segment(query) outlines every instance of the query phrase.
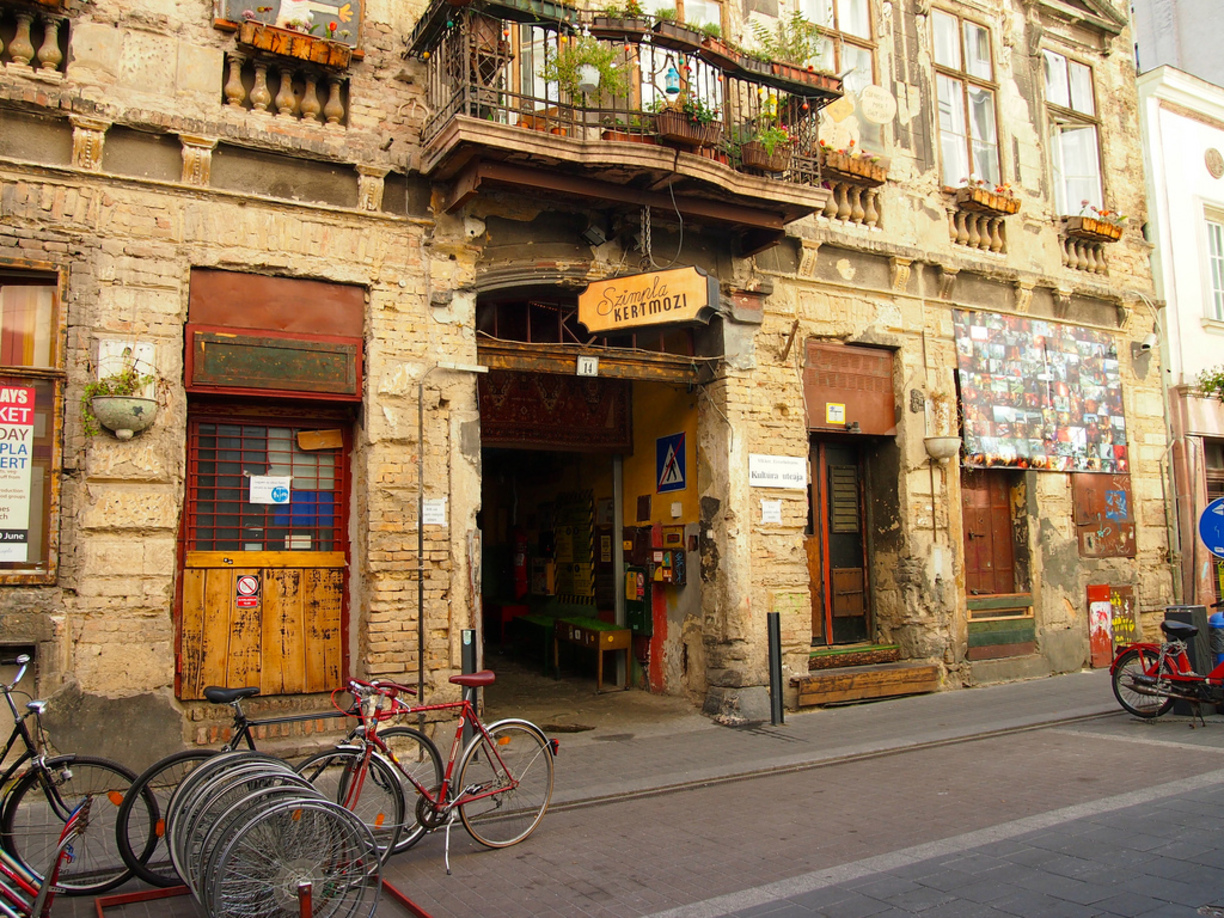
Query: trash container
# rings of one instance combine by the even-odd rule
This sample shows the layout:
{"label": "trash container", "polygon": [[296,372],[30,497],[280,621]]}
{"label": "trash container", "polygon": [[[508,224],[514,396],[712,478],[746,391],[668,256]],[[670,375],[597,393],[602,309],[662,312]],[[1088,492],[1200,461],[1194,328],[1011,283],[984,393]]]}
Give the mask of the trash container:
{"label": "trash container", "polygon": [[1209,637],[1209,642],[1213,660],[1213,666],[1219,666],[1224,660],[1224,612],[1214,612],[1208,619],[1210,632]]}
{"label": "trash container", "polygon": [[[1166,607],[1165,619],[1181,622],[1195,626],[1198,633],[1188,642],[1187,653],[1191,665],[1194,671],[1200,674],[1207,674],[1213,667],[1209,636],[1213,633],[1209,627],[1206,605],[1178,605]],[[1193,707],[1191,702],[1180,700],[1174,702],[1174,713],[1181,716],[1189,716],[1193,714]]]}

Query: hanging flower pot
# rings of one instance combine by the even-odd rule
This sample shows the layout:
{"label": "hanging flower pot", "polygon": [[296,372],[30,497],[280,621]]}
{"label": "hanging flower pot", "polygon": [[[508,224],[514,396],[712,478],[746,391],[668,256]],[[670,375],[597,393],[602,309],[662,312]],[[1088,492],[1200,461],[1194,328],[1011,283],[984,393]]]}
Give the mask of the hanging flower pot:
{"label": "hanging flower pot", "polygon": [[582,94],[593,95],[598,91],[600,83],[600,72],[598,67],[593,64],[583,64],[578,67],[578,77],[577,88]]}
{"label": "hanging flower pot", "polygon": [[90,400],[91,410],[99,425],[113,432],[117,439],[130,440],[135,434],[144,431],[155,422],[158,411],[158,403],[156,399],[133,396],[96,396]]}

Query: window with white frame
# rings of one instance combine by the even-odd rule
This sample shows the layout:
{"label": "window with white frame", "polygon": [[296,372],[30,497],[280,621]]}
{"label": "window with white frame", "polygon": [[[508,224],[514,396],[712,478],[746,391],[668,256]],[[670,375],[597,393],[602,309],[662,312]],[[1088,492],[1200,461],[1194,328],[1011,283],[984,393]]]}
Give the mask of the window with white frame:
{"label": "window with white frame", "polygon": [[1209,313],[1210,317],[1224,322],[1224,217],[1209,214],[1205,222],[1207,241],[1207,259],[1210,285],[1209,294],[1211,299]]}
{"label": "window with white frame", "polygon": [[1042,52],[1046,101],[1050,128],[1050,150],[1055,202],[1058,213],[1065,215],[1077,214],[1086,206],[1104,209],[1097,120],[1092,71],[1090,67],[1047,49]]}
{"label": "window with white frame", "polygon": [[[846,91],[855,100],[863,89],[875,83],[875,38],[872,27],[871,0],[800,0],[800,10],[806,19],[818,26],[821,32],[820,54],[810,62],[817,70],[844,76],[843,84]],[[882,147],[882,127],[867,121],[859,115],[858,126],[860,145]]]}
{"label": "window with white frame", "polygon": [[939,116],[938,121],[943,183],[954,187],[969,179],[978,179],[990,184],[1000,184],[1001,178],[991,34],[987,27],[944,10],[932,9],[931,14]]}

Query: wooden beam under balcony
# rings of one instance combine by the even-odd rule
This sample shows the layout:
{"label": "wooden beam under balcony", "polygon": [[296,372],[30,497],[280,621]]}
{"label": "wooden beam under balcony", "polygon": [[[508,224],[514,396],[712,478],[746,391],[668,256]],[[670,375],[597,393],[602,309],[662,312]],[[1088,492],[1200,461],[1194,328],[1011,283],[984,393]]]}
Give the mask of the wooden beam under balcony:
{"label": "wooden beam under balcony", "polygon": [[495,369],[550,373],[571,376],[575,375],[577,358],[581,356],[599,357],[599,373],[600,377],[648,380],[681,384],[698,384],[711,381],[713,361],[707,358],[692,358],[675,355],[623,349],[525,343],[482,339],[476,344],[479,364]]}
{"label": "wooden beam under balcony", "polygon": [[722,163],[665,146],[567,137],[456,115],[424,151],[421,172],[448,186],[444,204],[447,212],[455,212],[483,189],[494,187],[636,207],[649,206],[657,210],[661,219],[677,211],[682,218],[728,228],[736,234],[738,251],[747,256],[781,241],[787,224],[825,208],[830,192],[821,186],[795,183],[739,172]]}

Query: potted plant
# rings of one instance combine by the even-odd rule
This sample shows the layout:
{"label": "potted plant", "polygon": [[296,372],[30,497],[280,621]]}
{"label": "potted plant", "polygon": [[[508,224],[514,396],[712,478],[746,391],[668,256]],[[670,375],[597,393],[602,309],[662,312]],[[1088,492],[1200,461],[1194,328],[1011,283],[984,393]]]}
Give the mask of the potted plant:
{"label": "potted plant", "polygon": [[1065,235],[1090,241],[1103,242],[1114,242],[1121,238],[1124,226],[1128,219],[1126,215],[1110,210],[1098,208],[1085,200],[1082,203],[1081,215],[1075,216],[1067,216],[1063,218]]}
{"label": "potted plant", "polygon": [[696,51],[702,44],[703,35],[698,29],[685,25],[677,21],[677,13],[673,7],[655,10],[654,43],[661,47],[686,53]]}
{"label": "potted plant", "polygon": [[[158,378],[155,374],[142,371],[129,353],[125,353],[123,361],[117,369],[85,385],[81,400],[82,423],[86,436],[98,436],[103,428],[111,430],[118,439],[127,440],[152,425],[156,418],[159,404],[156,394]],[[147,394],[152,386],[153,395]]]}
{"label": "potted plant", "polygon": [[780,16],[772,29],[757,19],[753,21],[754,38],[759,51],[771,61],[771,69],[774,74],[801,82],[805,80],[803,74],[811,70],[806,63],[821,52],[821,30],[797,9],[788,16]]}
{"label": "potted plant", "polygon": [[654,126],[649,120],[635,115],[627,122],[619,118],[604,117],[601,138],[606,141],[616,141],[655,144],[657,139],[654,133]]}
{"label": "potted plant", "polygon": [[572,100],[586,96],[597,103],[604,98],[613,98],[626,95],[630,86],[626,69],[617,65],[619,54],[617,47],[585,35],[560,37],[558,52],[547,61],[539,73],[544,80],[557,83],[562,93]]}
{"label": "potted plant", "polygon": [[718,120],[720,116],[718,108],[712,107],[701,98],[690,93],[685,93],[673,100],[655,103],[655,130],[662,140],[692,147],[713,146],[720,142],[722,130]]}
{"label": "potted plant", "polygon": [[703,35],[702,43],[699,52],[701,58],[711,65],[720,69],[725,73],[735,73],[741,69],[740,61],[742,55],[736,47],[722,38],[720,26],[716,23],[705,23],[701,28]]}
{"label": "potted plant", "polygon": [[1016,213],[1020,208],[1021,201],[1011,190],[1009,183],[1003,183],[992,186],[983,180],[972,176],[962,180],[962,186],[956,190],[956,202],[959,209],[998,216],[1006,216]]}
{"label": "potted plant", "polygon": [[749,132],[748,139],[742,142],[740,146],[741,167],[748,169],[775,173],[784,171],[789,167],[793,150],[793,140],[786,127],[771,121]]}
{"label": "potted plant", "polygon": [[605,8],[603,12],[594,16],[589,28],[592,34],[601,37],[629,41],[636,41],[653,27],[649,16],[637,0],[628,0],[623,6],[611,5]]}

